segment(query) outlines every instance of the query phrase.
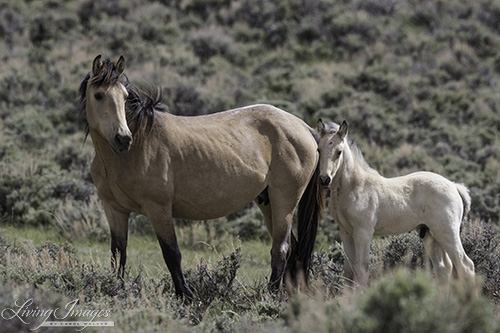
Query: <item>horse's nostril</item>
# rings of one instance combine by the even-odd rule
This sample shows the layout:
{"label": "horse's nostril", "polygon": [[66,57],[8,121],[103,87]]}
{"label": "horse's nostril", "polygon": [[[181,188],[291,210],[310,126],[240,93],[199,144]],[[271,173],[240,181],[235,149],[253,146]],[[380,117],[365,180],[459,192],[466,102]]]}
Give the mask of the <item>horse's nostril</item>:
{"label": "horse's nostril", "polygon": [[329,176],[325,175],[320,175],[320,182],[322,186],[328,186],[330,184],[331,180],[331,178]]}
{"label": "horse's nostril", "polygon": [[132,137],[129,135],[124,135],[116,134],[115,139],[116,142],[121,152],[126,151],[130,148],[130,147],[132,143]]}

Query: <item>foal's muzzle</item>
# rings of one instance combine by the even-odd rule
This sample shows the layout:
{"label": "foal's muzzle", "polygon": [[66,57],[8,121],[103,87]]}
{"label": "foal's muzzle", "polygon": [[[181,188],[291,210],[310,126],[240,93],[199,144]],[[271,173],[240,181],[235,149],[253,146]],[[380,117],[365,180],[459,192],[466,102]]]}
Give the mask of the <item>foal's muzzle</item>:
{"label": "foal's muzzle", "polygon": [[320,175],[319,177],[320,185],[323,187],[328,187],[330,184],[332,179],[327,175]]}

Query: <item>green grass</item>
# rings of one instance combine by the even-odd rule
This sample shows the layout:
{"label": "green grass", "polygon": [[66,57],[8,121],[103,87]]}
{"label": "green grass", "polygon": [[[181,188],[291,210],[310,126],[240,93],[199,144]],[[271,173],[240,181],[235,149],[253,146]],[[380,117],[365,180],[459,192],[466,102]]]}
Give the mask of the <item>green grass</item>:
{"label": "green grass", "polygon": [[52,242],[60,242],[64,241],[64,237],[59,233],[53,229],[46,226],[36,227],[17,226],[9,225],[0,225],[0,235],[4,238],[13,243],[26,242],[31,242],[36,245],[40,245],[41,243],[49,241]]}
{"label": "green grass", "polygon": [[[217,261],[222,255],[226,255],[241,245],[243,257],[241,266],[238,272],[238,277],[242,282],[249,283],[261,279],[267,279],[270,274],[270,242],[255,240],[241,242],[238,238],[224,237],[224,242],[218,239],[215,245],[204,241],[195,241],[193,246],[185,245],[181,237],[179,240],[182,257],[182,262],[184,270],[195,267],[203,261],[210,263]],[[134,233],[129,235],[127,251],[127,266],[130,270],[131,275],[137,275],[140,269],[147,276],[153,278],[160,278],[169,273],[163,258],[160,247],[155,236],[146,234]],[[0,236],[12,243],[40,245],[47,242],[63,243],[68,240],[57,231],[48,227],[33,227],[27,226],[17,227],[0,225]],[[75,256],[86,263],[99,262],[105,265],[110,265],[110,243],[106,241],[101,242],[86,238],[70,241],[77,252]]]}

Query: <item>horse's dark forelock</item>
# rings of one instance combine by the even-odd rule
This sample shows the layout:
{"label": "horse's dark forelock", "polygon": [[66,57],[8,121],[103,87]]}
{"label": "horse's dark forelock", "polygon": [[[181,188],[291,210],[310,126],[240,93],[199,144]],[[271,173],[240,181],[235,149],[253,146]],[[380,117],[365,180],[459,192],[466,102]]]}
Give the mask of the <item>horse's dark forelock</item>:
{"label": "horse's dark forelock", "polygon": [[89,131],[88,123],[86,117],[86,92],[88,85],[97,86],[113,85],[119,82],[124,85],[128,93],[126,104],[126,118],[129,125],[134,125],[130,129],[133,135],[137,133],[141,127],[143,122],[146,121],[146,131],[149,132],[151,130],[155,120],[155,112],[168,112],[168,107],[162,101],[162,90],[157,87],[150,87],[146,89],[141,89],[129,82],[127,78],[124,80],[120,80],[120,75],[116,70],[115,63],[108,59],[103,61],[99,74],[92,77],[89,72],[80,85],[78,92],[80,97],[80,116],[86,124],[86,138],[88,137]]}
{"label": "horse's dark forelock", "polygon": [[81,112],[84,116],[86,104],[86,93],[87,87],[89,83],[93,86],[100,86],[111,85],[115,84],[119,81],[120,75],[116,69],[116,64],[109,59],[105,59],[102,63],[99,73],[91,78],[90,72],[88,73],[80,85],[79,90],[80,99],[81,107]]}
{"label": "horse's dark forelock", "polygon": [[96,86],[105,86],[112,85],[116,84],[119,80],[121,73],[117,72],[116,63],[109,59],[105,59],[102,63],[100,70],[98,74],[93,76],[91,80],[91,85]]}

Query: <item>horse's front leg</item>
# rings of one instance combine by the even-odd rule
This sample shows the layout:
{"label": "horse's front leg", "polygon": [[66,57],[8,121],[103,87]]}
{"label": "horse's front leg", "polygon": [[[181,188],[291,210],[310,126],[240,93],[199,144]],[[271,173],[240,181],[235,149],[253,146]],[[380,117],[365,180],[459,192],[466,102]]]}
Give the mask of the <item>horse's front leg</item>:
{"label": "horse's front leg", "polygon": [[355,281],[362,287],[368,286],[369,272],[370,246],[373,233],[363,229],[355,229],[353,235],[356,261],[355,259],[354,267]]}
{"label": "horse's front leg", "polygon": [[189,299],[193,298],[192,292],[188,286],[181,269],[181,253],[178,244],[174,228],[173,219],[170,206],[169,208],[160,207],[149,208],[146,213],[148,218],[149,218],[161,247],[164,259],[169,270],[174,284],[176,295],[180,297],[185,296]]}
{"label": "horse's front leg", "polygon": [[354,265],[356,261],[356,253],[355,248],[354,241],[353,237],[342,228],[340,228],[340,235],[345,254],[344,263],[344,277],[348,280],[346,281],[350,283],[354,282],[355,277],[354,270]]}
{"label": "horse's front leg", "polygon": [[[112,256],[111,260],[113,269],[123,279],[126,261],[126,251],[128,235],[128,220],[130,213],[120,211],[114,208],[108,203],[104,202],[104,210],[107,218],[111,236],[111,250]],[[119,261],[117,266],[118,259]]]}

